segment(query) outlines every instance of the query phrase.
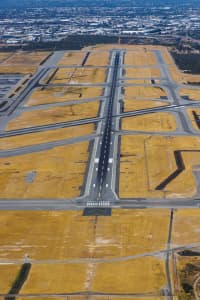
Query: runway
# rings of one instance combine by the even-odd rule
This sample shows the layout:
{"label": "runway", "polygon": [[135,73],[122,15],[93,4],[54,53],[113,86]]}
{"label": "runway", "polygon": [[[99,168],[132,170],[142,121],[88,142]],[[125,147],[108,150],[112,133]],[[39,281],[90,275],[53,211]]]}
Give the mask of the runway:
{"label": "runway", "polygon": [[[121,130],[120,123],[123,118],[125,118],[161,112],[171,112],[175,117],[178,125],[176,131],[172,132],[145,132],[145,134],[171,136],[199,136],[199,133],[193,128],[189,119],[186,115],[184,109],[192,107],[199,107],[198,101],[188,101],[181,98],[178,93],[179,86],[172,79],[167,66],[159,49],[154,51],[157,61],[157,65],[161,72],[160,83],[151,85],[160,87],[167,91],[169,104],[158,107],[122,112],[121,100],[124,96],[122,91],[124,87],[132,85],[123,83],[124,56],[126,52],[122,49],[114,49],[110,51],[110,63],[107,67],[107,78],[105,82],[98,84],[69,84],[69,86],[74,86],[103,87],[104,93],[99,97],[82,99],[75,101],[73,100],[64,102],[40,105],[31,107],[24,107],[23,103],[27,101],[29,95],[36,87],[42,85],[42,81],[56,65],[58,61],[62,58],[64,52],[55,52],[43,65],[39,67],[37,72],[29,81],[26,87],[17,98],[10,102],[2,109],[1,113],[0,124],[6,124],[17,112],[34,111],[52,108],[59,106],[63,107],[70,105],[96,101],[100,100],[100,109],[97,117],[76,120],[18,129],[9,131],[1,130],[0,135],[0,139],[18,136],[25,136],[31,133],[43,132],[60,128],[74,127],[89,124],[96,124],[96,130],[93,134],[62,140],[23,147],[19,147],[5,151],[0,151],[0,157],[6,157],[17,156],[50,149],[64,145],[76,143],[82,141],[92,141],[90,152],[90,157],[87,168],[87,173],[85,177],[84,190],[83,196],[72,199],[38,199],[0,200],[0,210],[69,210],[99,208],[105,208],[105,211],[115,208],[134,209],[143,208],[187,208],[185,207],[197,208],[200,204],[200,199],[120,199],[118,195],[119,168],[118,163],[120,154],[119,143],[119,136],[126,135],[135,135],[144,134],[144,131],[135,131]],[[81,68],[84,66],[91,52],[86,52]],[[51,83],[43,86],[63,86],[63,84],[53,85]],[[146,86],[146,84],[141,84],[141,86]]]}

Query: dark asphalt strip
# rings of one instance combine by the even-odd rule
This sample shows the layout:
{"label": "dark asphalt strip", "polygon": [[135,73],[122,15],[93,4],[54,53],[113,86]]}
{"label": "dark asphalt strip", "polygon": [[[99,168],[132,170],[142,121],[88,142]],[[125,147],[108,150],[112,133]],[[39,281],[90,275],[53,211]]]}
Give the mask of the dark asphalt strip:
{"label": "dark asphalt strip", "polygon": [[181,151],[177,150],[179,151],[174,151],[174,155],[177,167],[177,169],[171,174],[154,189],[156,190],[162,190],[172,181],[185,169],[185,165],[182,158]]}
{"label": "dark asphalt strip", "polygon": [[82,66],[86,66],[85,65],[89,57],[90,53],[89,50],[86,54],[82,63]]}
{"label": "dark asphalt strip", "polygon": [[173,180],[185,170],[185,166],[182,155],[182,152],[192,152],[194,153],[199,152],[200,154],[200,149],[198,150],[191,150],[187,149],[189,150],[178,150],[174,151],[174,155],[176,164],[177,165],[177,169],[164,180],[154,189],[157,190],[162,190]]}
{"label": "dark asphalt strip", "polygon": [[198,114],[194,111],[192,111],[192,113],[194,117],[194,119],[198,128],[200,129],[200,119]]}
{"label": "dark asphalt strip", "polygon": [[16,298],[17,297],[11,295],[18,295],[20,291],[28,277],[31,268],[31,264],[29,263],[24,263],[21,268],[8,294],[10,295],[8,296],[7,297],[6,295],[5,300],[15,300]]}

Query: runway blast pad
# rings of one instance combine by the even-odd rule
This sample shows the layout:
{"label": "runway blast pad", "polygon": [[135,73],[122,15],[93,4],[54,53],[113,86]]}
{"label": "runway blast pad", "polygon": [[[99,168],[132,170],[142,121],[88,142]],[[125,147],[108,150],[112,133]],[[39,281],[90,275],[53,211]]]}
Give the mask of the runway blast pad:
{"label": "runway blast pad", "polygon": [[112,212],[111,208],[97,208],[93,207],[95,208],[85,208],[83,212],[83,216],[111,216]]}

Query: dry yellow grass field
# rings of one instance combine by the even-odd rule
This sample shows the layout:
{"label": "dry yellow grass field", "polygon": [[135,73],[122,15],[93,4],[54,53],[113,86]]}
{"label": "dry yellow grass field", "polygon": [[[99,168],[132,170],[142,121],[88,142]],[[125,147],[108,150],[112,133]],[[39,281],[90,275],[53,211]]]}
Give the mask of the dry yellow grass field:
{"label": "dry yellow grass field", "polygon": [[[8,265],[4,264],[0,264],[0,293],[8,293],[20,269],[20,265],[11,265],[13,264]],[[3,300],[3,298],[1,299]]]}
{"label": "dry yellow grass field", "polygon": [[50,53],[48,52],[16,52],[15,54],[10,57],[10,58],[0,65],[0,73],[20,73],[27,74],[31,73],[33,74],[36,70],[38,66]]}
{"label": "dry yellow grass field", "polygon": [[[98,257],[129,256],[141,253],[145,253],[149,252],[158,251],[165,248],[166,244],[169,219],[169,210],[162,210],[154,211],[153,209],[133,211],[125,210],[113,210],[112,216],[111,220],[106,218],[98,218],[95,235],[94,243],[90,243],[90,250],[93,257]],[[157,223],[162,224],[162,227],[158,228]]]}
{"label": "dry yellow grass field", "polygon": [[175,119],[173,115],[169,113],[156,113],[154,114],[148,114],[139,116],[127,117],[122,119],[122,129],[125,130],[147,131],[147,132],[151,131],[156,132],[162,132],[173,131],[177,128]]}
{"label": "dry yellow grass field", "polygon": [[125,97],[130,98],[158,98],[166,96],[166,95],[165,91],[161,88],[160,87],[142,86],[130,86],[124,88],[125,90]]}
{"label": "dry yellow grass field", "polygon": [[1,64],[0,67],[0,73],[4,73],[7,74],[5,73],[19,74],[17,73],[24,74],[34,74],[37,69],[37,67],[33,65],[5,65]]}
{"label": "dry yellow grass field", "polygon": [[82,65],[82,63],[85,57],[86,53],[85,51],[78,51],[76,52],[69,52],[65,53],[61,60],[58,62],[58,66],[61,66],[64,65],[62,66],[66,65],[64,66],[70,65],[68,66],[73,65]]}
{"label": "dry yellow grass field", "polygon": [[[88,300],[88,296],[82,296],[74,295],[70,295],[72,296],[67,296],[67,299],[66,298],[66,296],[53,297],[53,300],[83,300]],[[104,296],[106,297],[100,296],[101,297],[90,296],[90,300],[109,300],[108,297]],[[45,297],[39,296],[36,297],[36,299],[32,298],[34,300],[52,300],[52,297],[46,297],[46,294]],[[28,297],[18,297],[18,300],[30,300],[30,298]],[[157,299],[144,299],[147,300],[163,300],[159,298],[160,299],[155,298]],[[120,299],[122,298],[118,298],[118,300]],[[136,298],[132,299],[135,300],[135,299]],[[2,299],[0,298],[2,300],[4,299]],[[140,298],[139,300],[141,300]],[[143,298],[142,300],[144,300]]]}
{"label": "dry yellow grass field", "polygon": [[88,83],[101,83],[105,81],[106,77],[106,68],[86,68],[82,67],[84,68],[60,68],[54,76],[50,82],[50,83],[55,84],[69,84]]}
{"label": "dry yellow grass field", "polygon": [[94,129],[94,125],[92,124],[87,124],[85,125],[58,129],[35,133],[33,133],[26,135],[22,135],[11,137],[4,138],[0,139],[1,143],[0,144],[0,150],[6,150],[15,148],[28,146],[36,144],[45,143],[60,140],[62,140],[75,137],[89,134],[93,133]]}
{"label": "dry yellow grass field", "polygon": [[26,211],[25,215],[23,211],[16,211],[0,212],[0,223],[1,227],[0,236],[0,259],[19,259],[24,258],[25,254],[29,255],[30,259],[57,259],[100,258],[109,260],[111,258],[122,259],[125,261],[130,258],[129,256],[151,252],[164,250],[166,247],[170,214],[169,210],[165,209],[127,210],[114,209],[111,218],[103,217],[82,217],[82,211]]}
{"label": "dry yellow grass field", "polygon": [[59,122],[63,122],[76,120],[95,117],[98,115],[99,105],[99,101],[95,101],[90,103],[76,104],[67,106],[48,108],[50,109],[39,110],[27,112],[22,113],[19,117],[17,117],[9,122],[5,130],[10,130],[22,128],[27,128],[29,127],[42,125],[55,123]]}
{"label": "dry yellow grass field", "polygon": [[[120,169],[119,196],[123,198],[140,197],[165,197],[169,198],[190,197],[195,196],[197,190],[195,177],[192,170],[199,165],[200,152],[192,152],[192,150],[200,150],[200,139],[197,137],[168,137],[160,136],[142,135],[140,136],[122,136],[121,150]],[[181,173],[161,190],[155,190],[155,188],[177,169],[174,156],[174,150],[190,150],[190,152],[182,152],[182,155],[185,166],[185,170]]]}
{"label": "dry yellow grass field", "polygon": [[[29,199],[34,198],[42,199],[49,198],[57,198],[61,199],[79,196],[85,174],[86,166],[88,159],[88,142],[84,142],[70,145],[52,148],[54,149],[29,154],[5,158],[0,158],[0,190],[1,198],[11,199],[12,198],[24,199],[25,198]],[[33,181],[29,183],[28,178],[33,173]]]}
{"label": "dry yellow grass field", "polygon": [[[64,296],[53,297],[53,300],[88,300],[88,296],[71,295],[71,296]],[[109,297],[108,296],[89,296],[90,298],[90,300],[111,300],[107,298]],[[36,297],[36,299],[32,298],[34,300],[52,300],[52,297],[47,297],[45,294],[45,297],[39,296]],[[18,300],[31,300],[29,299],[31,298],[23,296],[25,297],[18,297]],[[155,299],[142,299],[143,300],[165,300],[163,299],[157,298]],[[122,298],[118,298],[118,300],[125,300]],[[137,300],[141,300],[141,299],[137,299]],[[135,299],[136,298],[132,299],[135,300]],[[2,300],[4,299],[2,299],[0,298]]]}
{"label": "dry yellow grass field", "polygon": [[49,294],[70,293],[84,291],[93,291],[107,293],[124,293],[125,295],[131,293],[148,293],[155,292],[160,293],[166,282],[164,261],[157,258],[149,257],[131,260],[125,262],[97,263],[99,264],[91,263],[54,264],[44,265],[46,264],[33,265],[28,278],[20,292],[23,294]]}
{"label": "dry yellow grass field", "polygon": [[66,101],[79,100],[101,96],[103,92],[102,88],[94,87],[83,87],[79,86],[81,87],[51,87],[41,88],[34,90],[25,106],[31,106],[44,104],[62,102]]}
{"label": "dry yellow grass field", "polygon": [[142,100],[133,100],[125,99],[124,102],[124,110],[125,112],[130,111],[142,109],[152,108],[154,107],[158,107],[162,106],[169,105],[169,102],[163,101],[162,102],[160,101]]}
{"label": "dry yellow grass field", "polygon": [[1,52],[0,55],[0,63],[2,63],[5,59],[9,58],[12,54],[10,51],[10,53],[8,52],[4,52],[6,53]]}
{"label": "dry yellow grass field", "polygon": [[160,77],[160,70],[155,68],[126,68],[125,71],[125,77],[132,78],[152,78],[156,77],[156,78]]}
{"label": "dry yellow grass field", "polygon": [[[150,297],[152,296],[146,297],[142,297],[144,296],[139,297],[139,298],[135,296],[136,297],[128,297],[129,300],[165,300],[166,298],[161,296],[159,297],[160,296],[156,296]],[[124,300],[128,298],[118,297],[112,297],[112,300]],[[111,300],[108,298],[103,299],[102,297],[102,300]],[[179,300],[175,297],[173,297],[173,300]],[[91,299],[94,300],[94,299],[97,300],[99,299],[97,298],[92,299],[94,298]]]}
{"label": "dry yellow grass field", "polygon": [[88,265],[83,263],[81,264],[51,264],[47,265],[43,264],[37,265],[33,265],[28,279],[21,290],[21,294],[46,294],[72,293],[74,292],[85,291],[86,289],[87,271]]}
{"label": "dry yellow grass field", "polygon": [[124,64],[127,65],[155,65],[156,63],[156,59],[154,53],[148,50],[145,50],[148,48],[143,47],[142,46],[138,52],[138,50],[132,51],[127,51],[125,55]]}
{"label": "dry yellow grass field", "polygon": [[[132,210],[114,210],[111,218],[103,217],[83,217],[81,211],[56,211],[58,212],[37,211],[33,212],[27,211],[25,215],[23,211],[10,211],[6,213],[0,213],[0,222],[1,226],[0,237],[0,257],[7,258],[22,258],[26,255],[29,255],[30,259],[66,259],[66,263],[58,264],[53,264],[45,265],[45,263],[37,265],[33,264],[28,278],[21,291],[22,294],[31,293],[55,293],[85,291],[91,290],[110,293],[138,293],[143,291],[148,292],[159,292],[164,286],[166,281],[164,267],[164,260],[152,257],[135,258],[130,258],[130,255],[152,251],[157,251],[165,249],[167,240],[169,221],[169,210],[155,210],[151,209],[131,211]],[[77,259],[86,258],[99,258],[103,259],[107,257],[108,261],[103,260],[96,263],[80,261]],[[67,263],[67,260],[71,257],[76,258],[76,262]],[[111,257],[116,257],[117,261],[109,261]],[[120,260],[120,255],[122,258],[127,255],[127,259]],[[160,226],[156,226],[159,222]]]}
{"label": "dry yellow grass field", "polygon": [[127,45],[121,44],[97,44],[97,45],[85,47],[84,50],[84,51],[99,50],[104,50],[121,49],[129,51],[129,50],[132,51],[142,52],[156,50],[161,50],[161,51],[166,49],[167,48],[163,46],[153,45],[133,45],[125,44]]}
{"label": "dry yellow grass field", "polygon": [[92,287],[91,285],[92,290],[103,292],[112,293],[122,293],[126,294],[133,293],[142,293],[155,292],[159,293],[166,283],[165,269],[165,265],[163,261],[157,258],[149,257],[140,258],[123,262],[109,263],[103,263],[96,266],[95,271],[96,275],[93,282]]}
{"label": "dry yellow grass field", "polygon": [[126,83],[127,85],[127,83],[130,84],[137,84],[135,85],[139,84],[143,84],[150,85],[151,83],[152,82],[148,79],[131,79],[123,78],[122,81]]}
{"label": "dry yellow grass field", "polygon": [[183,96],[188,96],[190,100],[200,100],[200,89],[190,89],[186,88],[188,89],[181,89],[180,91],[180,95]]}
{"label": "dry yellow grass field", "polygon": [[155,188],[151,188],[149,181],[152,178],[149,178],[147,160],[145,141],[148,139],[148,136],[122,136],[121,140],[120,161],[120,168],[119,191],[119,195],[121,198],[144,197],[162,197],[163,193],[159,191],[155,191]]}
{"label": "dry yellow grass field", "polygon": [[[72,296],[67,296],[67,299],[66,298],[66,296],[63,296],[53,297],[53,300],[83,300],[88,300],[88,296],[82,296],[74,295],[70,295]],[[45,294],[45,297],[39,296],[38,296],[34,299],[33,297],[32,300],[52,300],[52,297],[47,297]],[[105,296],[105,298],[101,296],[99,296],[103,298],[90,297],[91,300],[109,300],[107,296],[107,299]],[[18,297],[18,300],[31,300],[29,299],[31,298],[23,296],[25,297]],[[147,300],[163,300],[159,298],[160,299],[144,299]],[[0,300],[4,300],[2,299],[0,298]],[[119,297],[118,300],[120,299]],[[133,300],[135,300],[134,298]]]}
{"label": "dry yellow grass field", "polygon": [[86,63],[86,66],[105,66],[109,65],[109,61],[110,53],[107,51],[103,51],[105,52],[96,52],[90,53],[90,54]]}
{"label": "dry yellow grass field", "polygon": [[50,53],[51,52],[16,52],[10,59],[6,61],[6,65],[11,65],[9,64],[18,65],[27,65],[32,64],[37,65],[41,63]]}
{"label": "dry yellow grass field", "polygon": [[185,245],[196,244],[200,246],[199,236],[200,232],[200,211],[197,209],[180,209],[175,211],[174,216],[173,230],[172,239],[173,246],[177,247],[180,246]]}
{"label": "dry yellow grass field", "polygon": [[[142,297],[140,296],[139,298],[135,296],[131,297],[129,295],[128,299],[127,296],[116,296],[116,297],[112,295],[113,296],[106,296],[99,295],[95,296],[89,296],[89,300],[126,300],[124,299],[133,300],[165,300],[165,297],[159,296],[161,297],[157,296]],[[70,296],[67,296],[67,298],[65,297],[53,297],[53,300],[84,300],[88,300],[88,296],[83,296],[74,295]],[[37,296],[37,300],[52,300],[52,297],[49,298],[45,296],[46,297]],[[28,300],[31,298],[23,297],[18,297],[18,300]],[[178,300],[178,298],[174,296],[173,299],[174,300]],[[33,297],[32,299],[34,299]],[[3,300],[2,298],[1,300]]]}
{"label": "dry yellow grass field", "polygon": [[[132,300],[165,300],[165,297],[160,296],[156,296],[142,297],[144,296],[136,297],[138,296],[132,297],[124,298],[124,296],[120,297],[121,296],[117,297],[112,297],[111,300],[123,300],[127,299]],[[90,300],[110,300],[110,299],[105,297],[105,299],[103,298],[93,298]],[[179,300],[174,297],[173,298],[173,299],[174,300]],[[71,300],[73,299],[68,299]]]}

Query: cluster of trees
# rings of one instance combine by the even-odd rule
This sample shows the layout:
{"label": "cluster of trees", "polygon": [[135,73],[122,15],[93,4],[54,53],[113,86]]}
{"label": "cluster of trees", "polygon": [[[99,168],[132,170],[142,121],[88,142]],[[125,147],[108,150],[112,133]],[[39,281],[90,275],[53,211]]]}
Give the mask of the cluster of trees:
{"label": "cluster of trees", "polygon": [[54,42],[56,41],[42,42],[34,42],[30,43],[27,45],[23,46],[23,50],[29,50],[27,51],[38,50],[46,50],[50,51],[63,50],[79,50],[86,46],[98,44],[100,44],[117,43],[118,39],[117,37],[111,36],[105,36],[79,35],[72,35],[60,41]]}
{"label": "cluster of trees", "polygon": [[198,74],[200,74],[200,54],[196,54],[192,53],[184,54],[175,52],[171,52],[172,55],[176,63],[180,69],[185,71],[189,73]]}

